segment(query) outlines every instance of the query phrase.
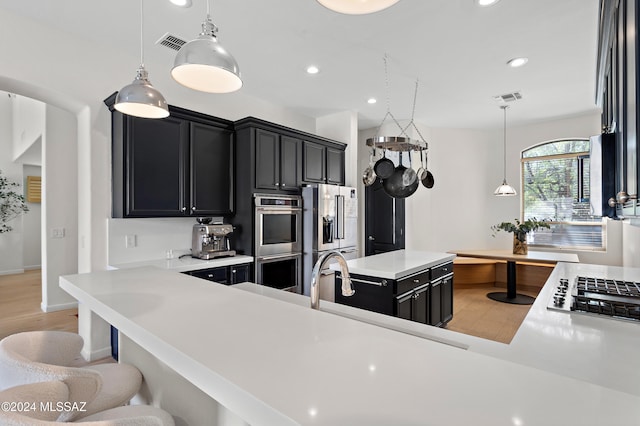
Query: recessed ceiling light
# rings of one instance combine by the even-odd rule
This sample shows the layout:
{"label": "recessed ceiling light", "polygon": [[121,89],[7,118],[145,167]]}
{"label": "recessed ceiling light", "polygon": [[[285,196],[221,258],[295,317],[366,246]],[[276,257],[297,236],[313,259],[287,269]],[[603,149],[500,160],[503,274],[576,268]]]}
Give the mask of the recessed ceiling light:
{"label": "recessed ceiling light", "polygon": [[319,68],[316,66],[312,66],[314,65],[307,67],[306,72],[309,74],[317,74],[319,72]]}
{"label": "recessed ceiling light", "polygon": [[374,98],[370,98],[366,101],[370,104],[374,104],[378,101]]}
{"label": "recessed ceiling light", "polygon": [[476,0],[478,5],[481,6],[490,6],[498,2],[500,0]]}
{"label": "recessed ceiling light", "polygon": [[191,7],[192,3],[192,0],[170,0],[171,3],[177,6],[182,7]]}
{"label": "recessed ceiling light", "polygon": [[511,67],[515,68],[520,67],[524,65],[528,62],[528,58],[524,57],[520,57],[518,58],[514,58],[508,61],[507,64]]}

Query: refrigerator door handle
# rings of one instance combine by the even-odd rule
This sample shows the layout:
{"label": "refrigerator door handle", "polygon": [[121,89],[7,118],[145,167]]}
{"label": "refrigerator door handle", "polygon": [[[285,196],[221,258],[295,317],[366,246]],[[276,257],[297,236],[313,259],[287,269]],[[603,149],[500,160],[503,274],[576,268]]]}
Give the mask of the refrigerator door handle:
{"label": "refrigerator door handle", "polygon": [[345,206],[345,197],[337,194],[336,199],[336,217],[337,221],[336,232],[336,239],[344,239],[344,234],[345,230],[344,228],[345,216],[344,218],[345,210],[344,212]]}

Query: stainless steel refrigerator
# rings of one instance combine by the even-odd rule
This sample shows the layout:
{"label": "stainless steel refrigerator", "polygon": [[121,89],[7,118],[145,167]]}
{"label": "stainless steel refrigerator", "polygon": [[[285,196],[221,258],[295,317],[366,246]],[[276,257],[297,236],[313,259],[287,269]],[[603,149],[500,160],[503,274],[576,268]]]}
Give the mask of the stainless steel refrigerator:
{"label": "stainless steel refrigerator", "polygon": [[[358,258],[357,241],[358,223],[357,216],[358,208],[356,188],[332,185],[319,184],[316,186],[304,187],[302,191],[303,205],[303,294],[309,295],[310,290],[312,269],[319,257],[326,251],[337,250],[348,260]],[[320,295],[322,299],[334,301],[334,271],[329,268],[331,261],[321,273],[320,288]]]}

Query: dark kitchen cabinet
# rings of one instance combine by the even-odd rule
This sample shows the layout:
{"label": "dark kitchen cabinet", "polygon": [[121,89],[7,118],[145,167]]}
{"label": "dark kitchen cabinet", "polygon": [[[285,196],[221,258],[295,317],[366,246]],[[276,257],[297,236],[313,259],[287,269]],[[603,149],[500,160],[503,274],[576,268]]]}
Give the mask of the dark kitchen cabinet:
{"label": "dark kitchen cabinet", "polygon": [[330,184],[345,185],[345,151],[328,147],[326,149],[326,182]]}
{"label": "dark kitchen cabinet", "polygon": [[341,185],[345,185],[345,153],[344,149],[335,148],[314,142],[304,140],[303,145],[302,167],[303,173],[302,182],[307,184],[322,183]]}
{"label": "dark kitchen cabinet", "polygon": [[234,151],[232,122],[170,106],[170,116],[163,119],[146,119],[125,115],[113,109],[115,94],[105,101],[112,111],[112,217],[134,218],[139,217],[220,216],[231,215],[234,210]]}
{"label": "dark kitchen cabinet", "polygon": [[230,285],[248,281],[251,279],[250,272],[252,268],[250,263],[248,264],[243,264],[204,269],[184,272],[184,273],[192,276],[210,281],[213,281],[221,284]]}
{"label": "dark kitchen cabinet", "polygon": [[453,318],[453,284],[452,263],[448,262],[432,268],[424,270],[398,280],[383,279],[378,277],[351,274],[352,281],[355,291],[353,296],[346,297],[341,294],[342,279],[339,270],[335,276],[335,302],[421,323],[442,327]]}
{"label": "dark kitchen cabinet", "polygon": [[282,136],[277,133],[261,129],[255,129],[255,174],[256,178],[255,187],[258,189],[267,189],[289,191],[294,191],[298,190],[300,185],[299,168],[299,160],[298,155],[300,140],[286,136]]}
{"label": "dark kitchen cabinet", "polygon": [[326,183],[326,149],[323,145],[309,141],[303,141],[303,177],[302,179],[304,183]]}

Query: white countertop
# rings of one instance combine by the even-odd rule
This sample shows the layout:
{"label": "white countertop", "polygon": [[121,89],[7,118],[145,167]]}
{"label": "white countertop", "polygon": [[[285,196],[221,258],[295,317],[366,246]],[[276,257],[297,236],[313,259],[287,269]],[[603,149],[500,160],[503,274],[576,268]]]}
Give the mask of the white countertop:
{"label": "white countertop", "polygon": [[[355,274],[372,276],[376,277],[396,280],[421,271],[430,267],[453,260],[457,256],[453,254],[437,252],[402,250],[398,250],[385,253],[354,259],[347,261],[350,273]],[[339,270],[339,265],[333,264],[330,269]]]}
{"label": "white countertop", "polygon": [[223,257],[207,260],[187,256],[178,258],[168,259],[158,259],[125,263],[117,264],[110,266],[114,269],[129,269],[144,266],[154,266],[163,269],[170,269],[180,272],[212,268],[235,265],[254,262],[253,256],[239,255],[228,257]]}
{"label": "white countertop", "polygon": [[[60,277],[62,288],[212,397],[250,423],[256,425],[312,424],[317,425],[412,425],[425,424],[469,425],[601,425],[636,424],[640,416],[640,397],[638,392],[623,392],[528,366],[486,355],[379,327],[291,303],[152,267],[143,267]],[[622,335],[640,332],[638,324],[595,323],[605,335],[620,326]],[[583,336],[567,328],[564,339],[573,341],[579,352]],[[637,358],[637,347],[626,356]],[[534,351],[536,342],[526,342]],[[600,348],[603,357],[608,349]],[[498,344],[487,347],[507,347]]]}

